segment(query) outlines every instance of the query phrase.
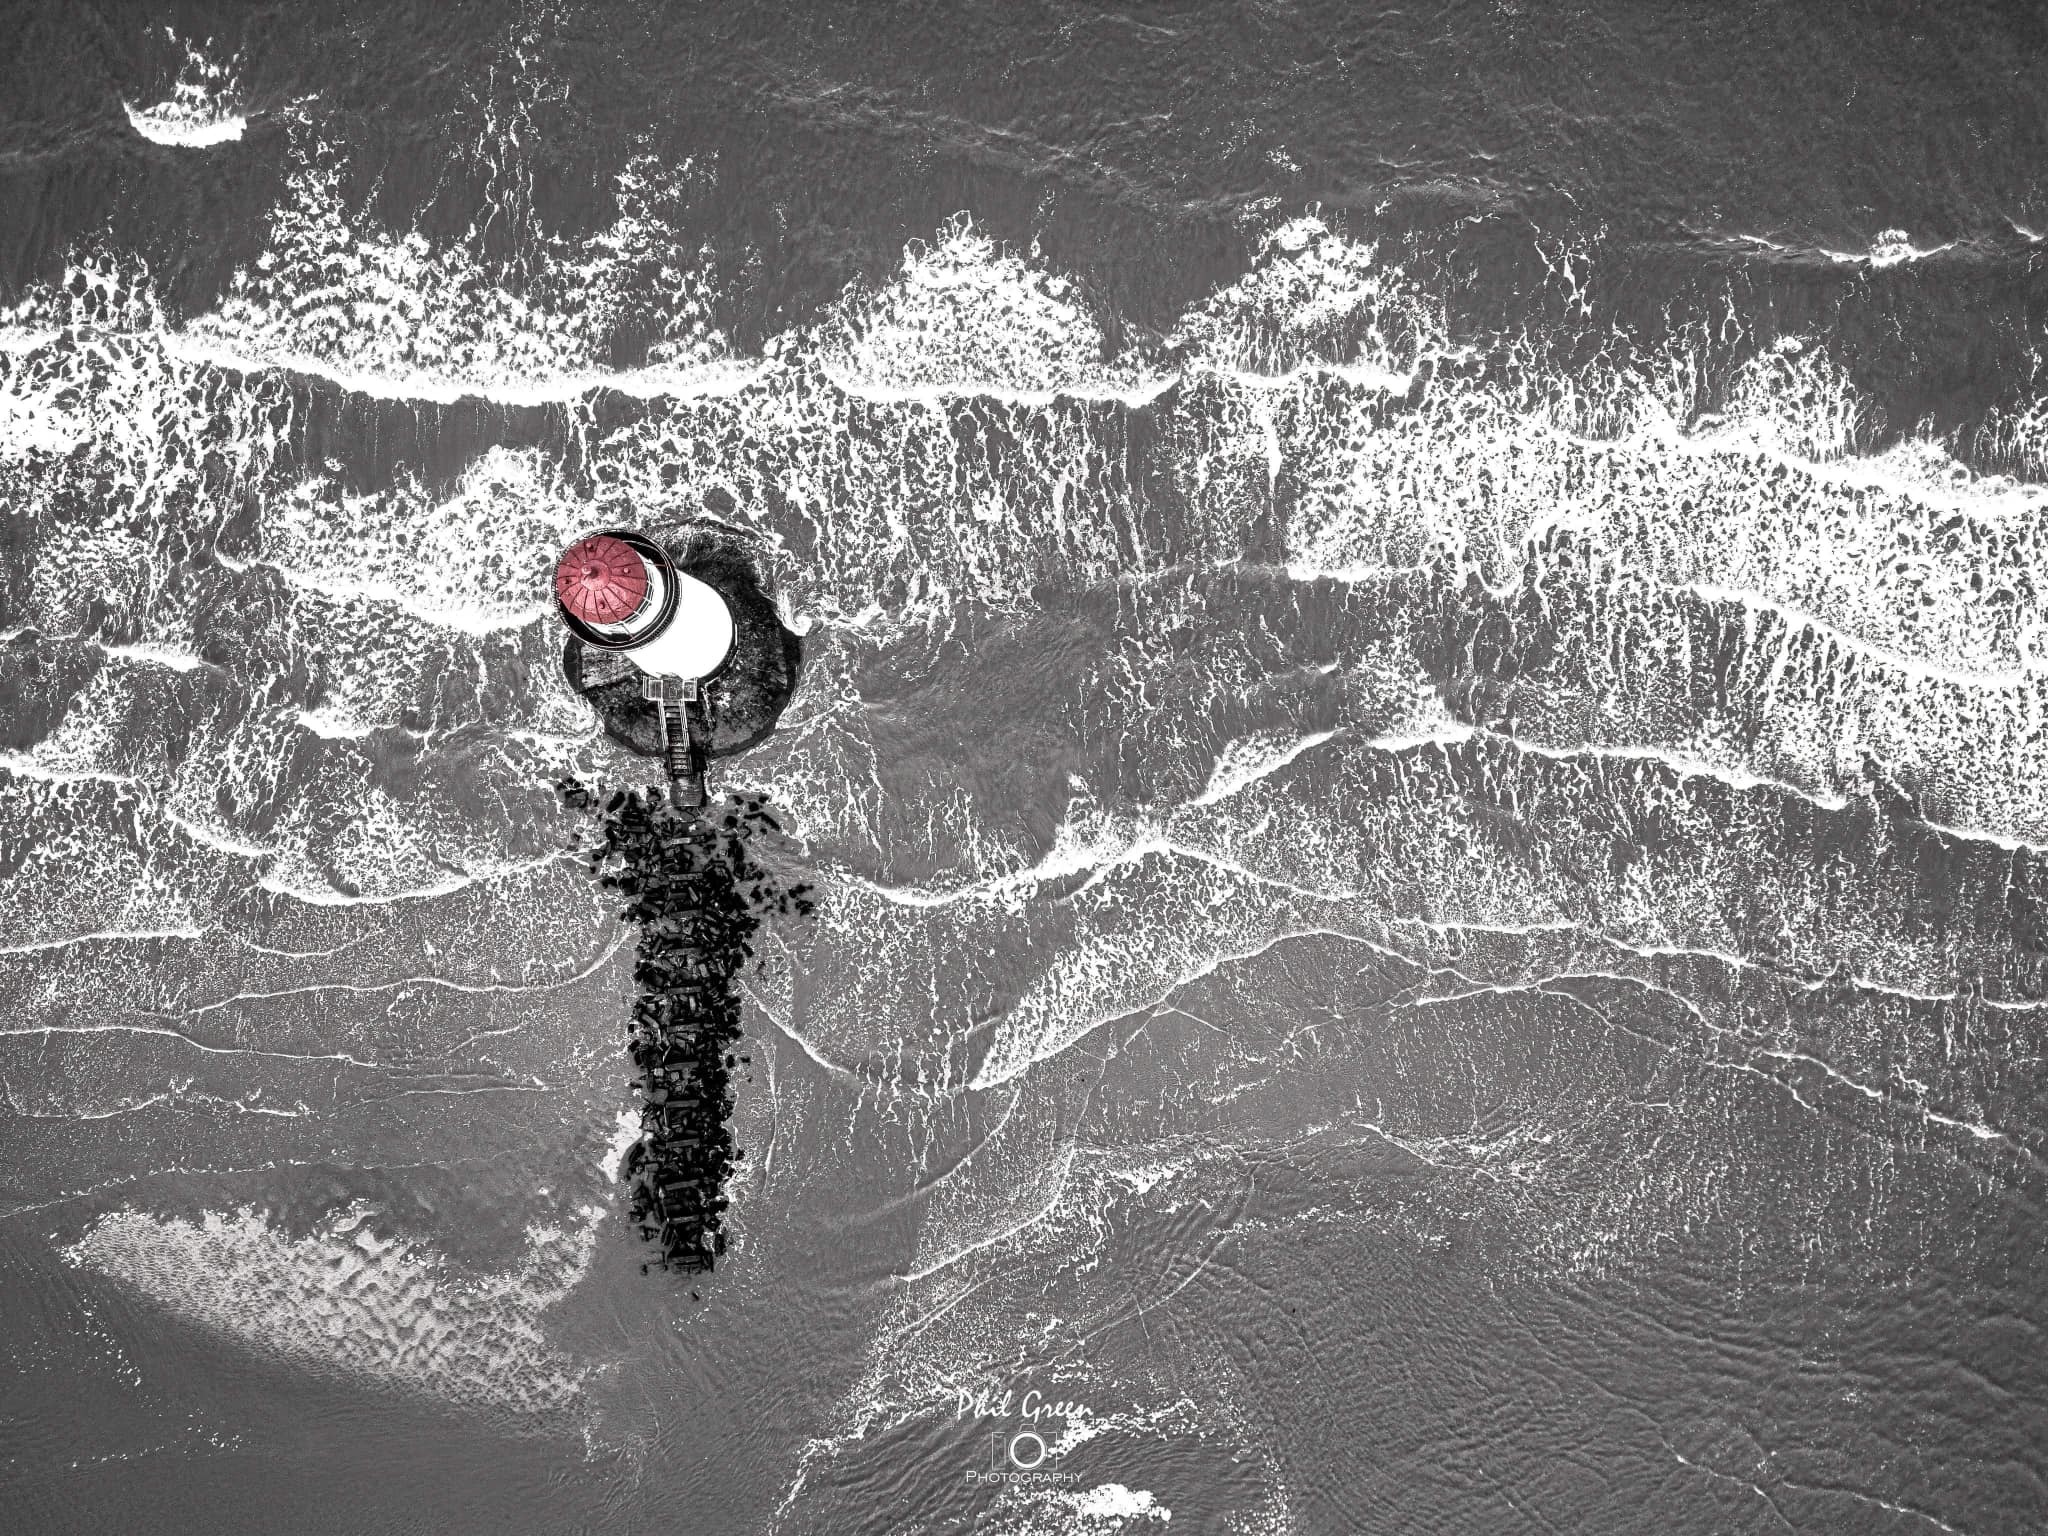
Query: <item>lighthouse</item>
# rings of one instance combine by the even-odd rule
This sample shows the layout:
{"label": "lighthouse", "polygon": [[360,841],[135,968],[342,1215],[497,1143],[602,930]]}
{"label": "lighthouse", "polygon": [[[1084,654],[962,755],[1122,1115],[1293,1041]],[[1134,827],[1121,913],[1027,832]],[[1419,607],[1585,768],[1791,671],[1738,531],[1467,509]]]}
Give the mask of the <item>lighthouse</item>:
{"label": "lighthouse", "polygon": [[693,805],[704,804],[705,732],[692,715],[701,711],[704,685],[724,671],[734,652],[736,628],[732,607],[715,587],[681,569],[661,545],[635,532],[607,531],[583,538],[565,550],[555,569],[554,590],[558,608],[569,629],[585,646],[615,654],[640,673],[641,697],[654,705],[660,718],[662,755],[680,801]]}
{"label": "lighthouse", "polygon": [[802,639],[785,624],[769,581],[769,562],[757,537],[715,514],[635,531],[612,529],[579,537],[556,560],[552,582],[555,609],[568,634],[561,661],[567,683],[589,704],[606,736],[635,755],[663,759],[678,804],[703,805],[707,763],[751,750],[768,738],[795,693],[802,662]]}

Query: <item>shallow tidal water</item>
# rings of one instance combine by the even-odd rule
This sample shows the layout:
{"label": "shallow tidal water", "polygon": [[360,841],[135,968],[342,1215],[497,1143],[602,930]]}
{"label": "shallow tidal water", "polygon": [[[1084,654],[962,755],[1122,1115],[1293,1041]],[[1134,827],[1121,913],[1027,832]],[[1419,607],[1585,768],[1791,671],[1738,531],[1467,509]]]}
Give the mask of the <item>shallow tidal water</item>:
{"label": "shallow tidal water", "polygon": [[[2048,400],[2047,20],[2028,5],[1281,4],[93,6],[16,6],[0,94],[0,1528],[52,1532],[1354,1533],[2026,1533],[2048,1526]],[[815,912],[763,927],[746,995],[726,1252],[709,1276],[650,1275],[621,1203],[634,935],[578,853],[557,782],[652,783],[565,682],[547,574],[577,535],[701,517],[749,539],[806,660],[779,731],[713,780],[770,799]]]}

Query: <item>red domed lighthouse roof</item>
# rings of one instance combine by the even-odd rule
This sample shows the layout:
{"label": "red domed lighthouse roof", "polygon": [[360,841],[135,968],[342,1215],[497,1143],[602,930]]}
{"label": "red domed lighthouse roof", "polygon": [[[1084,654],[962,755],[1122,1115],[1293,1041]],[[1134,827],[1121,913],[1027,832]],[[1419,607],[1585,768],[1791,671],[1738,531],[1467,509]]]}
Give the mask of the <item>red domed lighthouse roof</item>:
{"label": "red domed lighthouse roof", "polygon": [[574,544],[562,556],[555,570],[555,591],[564,608],[582,622],[593,624],[617,624],[631,618],[645,601],[650,583],[642,555],[621,539],[601,533]]}

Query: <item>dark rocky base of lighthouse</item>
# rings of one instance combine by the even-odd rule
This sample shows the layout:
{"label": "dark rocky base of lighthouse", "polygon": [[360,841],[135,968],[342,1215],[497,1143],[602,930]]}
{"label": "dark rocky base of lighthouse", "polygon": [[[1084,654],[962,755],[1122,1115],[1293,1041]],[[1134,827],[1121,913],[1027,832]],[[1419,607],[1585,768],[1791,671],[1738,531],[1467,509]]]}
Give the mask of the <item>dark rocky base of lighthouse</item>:
{"label": "dark rocky base of lighthouse", "polygon": [[[694,749],[703,757],[718,758],[748,750],[768,735],[793,695],[802,658],[802,640],[782,624],[749,540],[723,524],[706,520],[646,532],[669,556],[676,568],[714,588],[727,603],[735,624],[733,652],[726,666],[701,686],[700,703],[689,710]],[[598,649],[573,638],[567,642],[563,666],[569,681],[594,707],[607,734],[636,754],[659,758],[665,748],[658,706],[642,696],[642,673],[620,653]]]}
{"label": "dark rocky base of lighthouse", "polygon": [[621,1165],[630,1219],[644,1238],[657,1246],[661,1269],[707,1272],[724,1251],[725,1184],[744,1151],[734,1145],[729,1126],[733,1073],[743,1065],[737,974],[753,955],[751,939],[769,917],[810,913],[809,887],[784,885],[756,857],[756,844],[781,832],[760,796],[737,796],[700,809],[680,806],[661,787],[618,790],[600,802],[591,787],[571,779],[560,786],[565,804],[596,815],[597,836],[581,844],[605,886],[627,898],[621,915],[639,927],[635,980],[640,990],[627,1031],[642,1129]]}

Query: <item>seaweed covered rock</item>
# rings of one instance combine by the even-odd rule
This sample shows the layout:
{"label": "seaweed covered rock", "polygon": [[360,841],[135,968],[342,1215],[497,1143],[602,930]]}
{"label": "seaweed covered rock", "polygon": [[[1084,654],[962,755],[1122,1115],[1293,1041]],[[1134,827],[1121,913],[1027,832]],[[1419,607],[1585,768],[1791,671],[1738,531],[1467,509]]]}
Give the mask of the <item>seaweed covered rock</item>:
{"label": "seaweed covered rock", "polygon": [[752,939],[766,917],[810,912],[809,887],[786,887],[757,859],[756,844],[781,832],[761,796],[735,796],[701,809],[681,805],[659,788],[619,789],[600,803],[588,787],[572,779],[560,787],[570,807],[596,812],[597,834],[585,847],[602,884],[626,898],[620,915],[639,927],[635,980],[640,990],[627,1028],[629,1052],[639,1075],[640,1134],[621,1165],[632,1220],[644,1238],[659,1245],[662,1269],[709,1270],[726,1245],[722,1229],[727,1178],[744,1151],[734,1146],[728,1123],[733,1103],[731,1082],[741,1030],[737,975],[753,955]]}

